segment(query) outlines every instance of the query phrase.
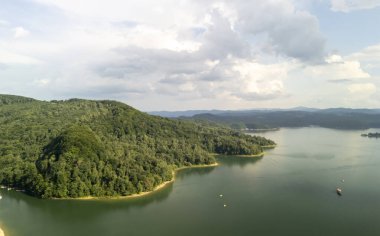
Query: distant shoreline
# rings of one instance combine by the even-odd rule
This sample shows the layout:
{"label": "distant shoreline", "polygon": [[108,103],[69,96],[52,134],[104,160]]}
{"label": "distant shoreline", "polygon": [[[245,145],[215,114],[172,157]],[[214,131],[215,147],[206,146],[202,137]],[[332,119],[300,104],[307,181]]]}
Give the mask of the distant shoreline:
{"label": "distant shoreline", "polygon": [[[185,169],[194,168],[205,168],[214,167],[219,165],[216,161],[215,163],[206,165],[206,164],[202,165],[184,166],[185,167],[176,168],[173,172],[173,177],[170,181],[166,181],[157,186],[151,191],[141,192],[126,196],[121,196],[101,197],[95,197],[91,196],[75,198],[52,198],[55,200],[111,200],[126,199],[130,199],[137,198],[148,195],[159,190],[163,188],[169,184],[175,181],[175,177],[178,171]],[[4,236],[2,235],[0,235],[0,236]]]}

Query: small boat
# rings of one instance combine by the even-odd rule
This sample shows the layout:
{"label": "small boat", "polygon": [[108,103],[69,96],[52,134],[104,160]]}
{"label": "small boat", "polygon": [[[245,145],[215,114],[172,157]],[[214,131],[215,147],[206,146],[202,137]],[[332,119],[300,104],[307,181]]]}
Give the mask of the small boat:
{"label": "small boat", "polygon": [[227,207],[227,205],[225,204],[222,206]]}
{"label": "small boat", "polygon": [[2,197],[0,194],[0,199],[1,201]]}
{"label": "small boat", "polygon": [[224,196],[221,194],[218,196],[221,198]]}
{"label": "small boat", "polygon": [[343,195],[342,194],[342,189],[338,188],[337,187],[336,191],[339,196]]}
{"label": "small boat", "polygon": [[8,191],[12,190],[12,188],[7,188]]}

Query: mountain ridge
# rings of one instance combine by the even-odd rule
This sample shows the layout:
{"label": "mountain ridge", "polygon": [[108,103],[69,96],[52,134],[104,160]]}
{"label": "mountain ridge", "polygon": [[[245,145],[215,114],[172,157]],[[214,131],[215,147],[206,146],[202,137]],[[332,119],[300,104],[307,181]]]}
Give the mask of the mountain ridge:
{"label": "mountain ridge", "polygon": [[146,113],[156,115],[164,117],[173,118],[177,118],[182,116],[185,117],[189,117],[201,114],[227,115],[228,114],[242,114],[264,112],[280,112],[293,111],[316,112],[343,112],[366,113],[380,113],[380,109],[374,108],[375,109],[363,108],[326,108],[322,109],[318,108],[312,108],[300,106],[299,107],[289,108],[271,108],[253,109],[231,110],[219,110],[215,109],[209,110],[194,110],[172,111],[151,111]]}

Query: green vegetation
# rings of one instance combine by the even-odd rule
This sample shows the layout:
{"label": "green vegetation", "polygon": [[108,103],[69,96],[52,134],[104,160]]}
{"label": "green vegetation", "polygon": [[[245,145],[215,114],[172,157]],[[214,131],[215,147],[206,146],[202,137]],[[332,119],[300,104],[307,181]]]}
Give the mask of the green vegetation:
{"label": "green vegetation", "polygon": [[273,145],[273,141],[261,137],[245,135],[229,129],[186,121],[174,120],[148,115],[120,102],[110,101],[93,101],[76,99],[48,102],[8,95],[0,95],[0,184],[23,189],[29,194],[44,198],[72,198],[88,196],[102,197],[107,196],[123,196],[152,190],[161,183],[172,179],[173,170],[182,167],[215,163],[215,158],[211,153],[234,155],[254,155],[262,152],[262,146]]}

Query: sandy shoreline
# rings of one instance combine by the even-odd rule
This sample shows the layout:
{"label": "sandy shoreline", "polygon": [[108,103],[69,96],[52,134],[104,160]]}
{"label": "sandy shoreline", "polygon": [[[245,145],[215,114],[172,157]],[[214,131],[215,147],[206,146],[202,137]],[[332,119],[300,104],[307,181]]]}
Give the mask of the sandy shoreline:
{"label": "sandy shoreline", "polygon": [[[92,197],[92,196],[76,198],[60,198],[55,200],[110,200],[125,199],[129,199],[141,197],[152,193],[163,188],[169,184],[175,181],[175,177],[177,172],[184,169],[193,168],[205,168],[218,166],[219,165],[217,162],[212,164],[206,165],[201,165],[187,166],[178,168],[173,171],[173,176],[172,180],[168,181],[166,181],[155,187],[152,191],[142,192],[126,196],[108,197]],[[0,235],[0,236],[4,236],[2,235]]]}
{"label": "sandy shoreline", "polygon": [[265,152],[261,152],[261,153],[249,155],[235,155],[233,156],[240,157],[249,157],[247,158],[251,157],[255,158],[256,157],[263,157],[265,154]]}
{"label": "sandy shoreline", "polygon": [[264,152],[260,152],[262,153],[255,154],[239,155],[238,154],[234,155],[218,154],[214,154],[212,155],[219,156],[226,156],[239,157],[243,157],[252,158],[263,157],[266,153]]}
{"label": "sandy shoreline", "polygon": [[5,235],[2,229],[0,227],[0,236],[4,236]]}

